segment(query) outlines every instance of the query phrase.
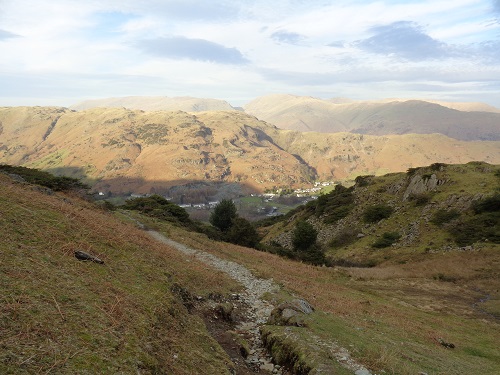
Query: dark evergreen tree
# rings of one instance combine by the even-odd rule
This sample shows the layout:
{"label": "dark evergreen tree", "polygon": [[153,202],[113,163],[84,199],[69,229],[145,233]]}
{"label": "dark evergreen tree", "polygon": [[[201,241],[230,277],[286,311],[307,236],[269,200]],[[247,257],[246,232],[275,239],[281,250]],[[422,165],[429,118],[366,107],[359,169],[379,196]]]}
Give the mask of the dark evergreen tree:
{"label": "dark evergreen tree", "polygon": [[237,217],[233,219],[232,224],[230,228],[227,233],[227,241],[239,245],[249,247],[255,247],[259,241],[259,237],[256,230],[249,221],[241,217]]}
{"label": "dark evergreen tree", "polygon": [[295,250],[303,251],[306,250],[316,243],[317,237],[317,232],[313,226],[309,222],[302,220],[297,223],[294,231],[292,240],[293,246]]}
{"label": "dark evergreen tree", "polygon": [[223,232],[228,231],[232,225],[233,219],[237,218],[237,211],[236,207],[234,203],[231,199],[224,199],[216,205],[211,215],[209,220],[211,224],[219,229]]}

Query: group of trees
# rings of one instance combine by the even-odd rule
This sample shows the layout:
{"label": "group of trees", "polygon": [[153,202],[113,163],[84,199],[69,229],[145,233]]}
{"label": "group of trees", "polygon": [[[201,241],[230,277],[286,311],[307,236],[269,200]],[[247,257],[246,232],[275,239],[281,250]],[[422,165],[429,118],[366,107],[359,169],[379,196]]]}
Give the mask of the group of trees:
{"label": "group of trees", "polygon": [[[210,223],[222,233],[225,241],[248,247],[255,247],[259,242],[259,237],[257,232],[251,223],[247,220],[238,216],[236,207],[232,200],[222,200],[215,208],[210,217]],[[294,259],[300,260],[312,264],[325,264],[325,259],[324,252],[317,243],[318,232],[309,222],[302,220],[297,223],[292,234],[293,252],[283,252],[282,254]]]}
{"label": "group of trees", "polygon": [[239,216],[235,205],[233,201],[229,199],[225,199],[218,203],[215,207],[209,219],[210,223],[222,233],[222,240],[243,246],[252,247],[256,247],[259,241],[259,236],[256,230],[249,221]]}

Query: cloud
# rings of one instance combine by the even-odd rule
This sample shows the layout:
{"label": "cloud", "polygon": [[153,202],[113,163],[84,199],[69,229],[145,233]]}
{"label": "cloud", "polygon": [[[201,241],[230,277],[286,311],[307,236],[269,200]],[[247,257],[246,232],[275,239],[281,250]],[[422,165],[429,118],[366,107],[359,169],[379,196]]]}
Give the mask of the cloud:
{"label": "cloud", "polygon": [[466,82],[481,82],[498,81],[495,72],[481,71],[474,69],[453,71],[434,67],[415,67],[397,70],[377,68],[360,65],[347,70],[335,71],[319,73],[288,71],[273,69],[259,69],[258,72],[267,80],[271,81],[284,82],[290,85],[305,86],[325,86],[337,84],[353,83],[357,84],[370,83],[395,82],[403,82],[422,83],[437,82],[450,84],[454,84]]}
{"label": "cloud", "polygon": [[334,41],[334,42],[327,44],[327,46],[339,48],[343,48],[345,47],[345,43],[342,41]]}
{"label": "cloud", "polygon": [[279,43],[283,43],[295,45],[299,44],[301,41],[305,39],[305,37],[297,33],[284,31],[278,31],[271,34],[271,38],[275,41]]}
{"label": "cloud", "polygon": [[166,1],[158,1],[156,7],[152,7],[163,16],[170,18],[186,20],[203,20],[212,22],[235,17],[238,15],[240,8],[235,2],[220,0],[201,1],[197,0],[170,0]]}
{"label": "cloud", "polygon": [[493,7],[496,12],[500,13],[500,0],[493,0]]}
{"label": "cloud", "polygon": [[5,30],[0,29],[0,41],[6,39],[19,37],[19,35],[15,34],[12,33]]}
{"label": "cloud", "polygon": [[451,49],[446,44],[434,39],[423,32],[422,28],[418,24],[407,21],[399,21],[388,25],[371,27],[370,31],[374,34],[372,37],[356,42],[355,45],[365,51],[378,54],[388,55],[392,55],[406,59],[416,61],[439,58],[448,57],[452,56]]}
{"label": "cloud", "polygon": [[482,58],[485,62],[490,63],[494,65],[497,65],[500,58],[500,40],[496,41],[487,41],[474,46],[471,50],[477,57]]}
{"label": "cloud", "polygon": [[184,37],[178,36],[176,37],[167,37],[154,39],[144,40],[136,43],[135,46],[147,53],[160,57],[175,59],[187,59],[199,61],[213,62],[223,64],[234,64],[239,65],[248,63],[248,60],[242,55],[240,51],[235,48],[229,48],[213,42],[201,39],[191,39]]}

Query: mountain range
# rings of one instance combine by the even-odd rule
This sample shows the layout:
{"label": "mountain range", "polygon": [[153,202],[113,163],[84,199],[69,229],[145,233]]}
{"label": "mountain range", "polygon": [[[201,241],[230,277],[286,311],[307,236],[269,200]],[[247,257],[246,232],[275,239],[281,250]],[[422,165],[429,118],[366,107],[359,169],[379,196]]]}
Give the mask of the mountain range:
{"label": "mountain range", "polygon": [[404,134],[425,134],[440,133],[459,140],[500,140],[500,110],[480,103],[451,103],[396,99],[384,101],[353,101],[342,99],[324,100],[316,98],[277,94],[260,97],[243,106],[246,112],[284,129],[303,131],[311,131],[327,133],[346,132],[375,135]]}
{"label": "mountain range", "polygon": [[315,181],[353,179],[358,175],[388,173],[437,162],[448,163],[464,163],[475,160],[496,164],[500,163],[499,141],[462,141],[438,134],[412,134],[377,136],[348,133],[324,133],[283,130],[242,111],[210,111],[200,112],[131,110],[123,108],[95,108],[79,111],[61,107],[0,107],[0,163],[28,166],[84,178],[95,185],[96,189],[124,194],[134,192],[147,192],[195,182],[211,182],[236,183],[254,192],[276,187],[303,187]]}

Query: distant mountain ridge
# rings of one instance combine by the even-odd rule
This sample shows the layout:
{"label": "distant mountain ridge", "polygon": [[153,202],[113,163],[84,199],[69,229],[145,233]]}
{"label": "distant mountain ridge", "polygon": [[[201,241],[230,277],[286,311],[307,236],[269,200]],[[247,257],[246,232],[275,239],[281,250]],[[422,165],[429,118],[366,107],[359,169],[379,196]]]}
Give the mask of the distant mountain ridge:
{"label": "distant mountain ridge", "polygon": [[71,106],[69,108],[77,111],[99,107],[136,109],[145,111],[172,110],[179,110],[187,112],[212,111],[237,110],[224,100],[213,99],[188,97],[144,96],[129,96],[127,97],[122,97],[87,100]]}
{"label": "distant mountain ridge", "polygon": [[[438,133],[460,140],[500,140],[500,110],[480,103],[454,103],[434,102],[419,100],[353,101],[346,99],[323,100],[311,97],[305,97],[290,95],[276,94],[261,97],[256,99],[244,106],[246,112],[273,124],[282,129],[328,133],[345,132],[374,135],[407,134],[427,134]],[[470,111],[470,109],[480,109],[483,111]],[[469,110],[458,110],[460,108]]]}
{"label": "distant mountain ridge", "polygon": [[304,187],[318,180],[340,180],[366,174],[382,174],[435,163],[465,163],[469,161],[483,161],[493,164],[500,164],[500,142],[485,141],[469,142],[460,141],[441,135],[401,135],[375,136],[346,133],[327,134],[311,132],[306,133],[280,129],[241,111],[213,111],[193,113],[178,111],[160,111],[148,112],[118,108],[96,108],[77,112],[61,107],[0,107],[0,163],[27,166],[90,179],[97,189],[119,193],[160,191],[164,188],[196,182],[218,182],[242,185],[255,192],[275,187]]}

